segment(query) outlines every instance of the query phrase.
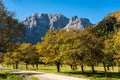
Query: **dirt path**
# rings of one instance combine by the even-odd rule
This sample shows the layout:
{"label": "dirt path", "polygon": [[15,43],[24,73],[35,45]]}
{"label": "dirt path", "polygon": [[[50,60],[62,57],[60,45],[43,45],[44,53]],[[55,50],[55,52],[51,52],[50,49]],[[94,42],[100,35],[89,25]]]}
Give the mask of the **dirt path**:
{"label": "dirt path", "polygon": [[18,73],[29,74],[29,75],[37,77],[39,80],[89,80],[87,79],[79,78],[67,76],[55,74],[46,73],[40,72],[31,71],[17,70],[7,70],[7,72]]}

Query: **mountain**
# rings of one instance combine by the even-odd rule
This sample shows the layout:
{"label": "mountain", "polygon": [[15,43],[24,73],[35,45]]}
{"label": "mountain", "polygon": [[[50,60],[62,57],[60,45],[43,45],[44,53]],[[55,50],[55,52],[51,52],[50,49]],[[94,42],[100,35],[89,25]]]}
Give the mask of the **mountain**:
{"label": "mountain", "polygon": [[70,19],[64,16],[65,15],[57,14],[38,14],[36,13],[31,16],[25,18],[22,22],[25,26],[26,30],[25,36],[23,40],[21,41],[24,42],[35,44],[40,41],[41,37],[43,37],[46,33],[48,30],[54,30],[65,29],[72,28],[81,29],[83,30],[86,26],[91,25],[92,25],[88,19],[86,18],[79,18],[76,16],[75,16]]}
{"label": "mountain", "polygon": [[65,27],[64,29],[68,29],[71,28],[85,30],[83,29],[89,25],[93,25],[92,24],[89,20],[90,19],[84,18],[79,18],[76,16],[72,17],[69,21],[69,22]]}

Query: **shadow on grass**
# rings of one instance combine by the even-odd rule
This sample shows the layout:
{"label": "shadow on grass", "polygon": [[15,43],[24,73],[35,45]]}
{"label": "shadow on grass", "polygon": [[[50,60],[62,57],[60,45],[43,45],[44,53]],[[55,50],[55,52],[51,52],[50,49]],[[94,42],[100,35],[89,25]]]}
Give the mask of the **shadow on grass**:
{"label": "shadow on grass", "polygon": [[[55,70],[56,72],[56,69],[46,69],[48,68],[44,69],[32,69],[28,68],[30,69],[19,69],[22,70],[47,70],[45,71],[50,70],[48,71],[52,70]],[[10,69],[5,69],[8,70],[12,70]]]}
{"label": "shadow on grass", "polygon": [[120,79],[120,73],[114,72],[107,72],[105,76],[105,73],[101,71],[102,72],[98,71],[100,72],[91,73],[90,71],[86,72],[83,73],[83,74],[79,71],[73,71],[71,72],[60,72],[62,73],[70,75],[82,75],[86,77],[100,78],[106,78],[104,77],[111,78],[115,78]]}
{"label": "shadow on grass", "polygon": [[17,76],[23,78],[28,75],[30,74],[20,74],[12,73],[8,73],[4,72],[6,73],[0,73],[0,80],[5,80],[9,77],[13,76]]}
{"label": "shadow on grass", "polygon": [[6,79],[7,78],[7,74],[3,73],[0,73],[0,78],[2,79]]}

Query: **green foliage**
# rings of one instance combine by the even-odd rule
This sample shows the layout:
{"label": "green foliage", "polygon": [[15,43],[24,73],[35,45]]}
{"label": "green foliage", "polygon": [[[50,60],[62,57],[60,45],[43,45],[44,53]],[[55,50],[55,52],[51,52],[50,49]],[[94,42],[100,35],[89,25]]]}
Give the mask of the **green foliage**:
{"label": "green foliage", "polygon": [[18,64],[19,62],[23,62],[26,63],[26,68],[27,70],[27,65],[30,64],[34,64],[32,65],[36,64],[36,67],[38,65],[40,61],[39,62],[40,55],[37,53],[35,48],[32,44],[28,43],[24,43],[22,44],[18,44],[14,45],[14,47],[9,50],[5,55],[4,59],[4,63],[9,64],[13,64],[13,68],[15,63],[16,67],[17,68],[18,68]]}
{"label": "green foliage", "polygon": [[104,47],[103,51],[104,55],[103,53],[103,59],[102,60],[105,65],[106,63],[106,66],[111,66],[115,65],[114,60],[114,56],[115,54],[113,46],[114,46],[113,39],[108,37],[109,38],[105,40],[104,43]]}
{"label": "green foliage", "polygon": [[120,23],[119,24],[114,16],[109,16],[105,18],[100,22],[94,26],[94,29],[98,32],[101,37],[105,36],[115,31],[115,28],[118,28]]}
{"label": "green foliage", "polygon": [[7,78],[7,80],[22,80],[24,79],[20,76],[18,75],[8,75]]}
{"label": "green foliage", "polygon": [[120,49],[119,50],[120,44],[119,46],[120,42],[120,36],[119,38],[120,34],[120,30],[117,32],[116,33],[113,38],[114,40],[114,46],[116,53],[120,54],[119,53]]}
{"label": "green foliage", "polygon": [[85,29],[85,31],[75,30],[71,29],[68,31],[62,30],[58,31],[56,30],[52,30],[48,31],[48,32],[45,37],[44,37],[42,42],[37,44],[36,47],[36,48],[38,52],[42,56],[41,60],[45,63],[47,64],[48,63],[56,62],[61,64],[62,63],[68,64],[72,66],[75,65],[73,66],[81,65],[82,68],[84,64],[85,65],[94,66],[101,62],[102,51],[103,45],[101,41],[97,35],[97,33],[91,28],[93,27],[88,27],[90,28]]}
{"label": "green foliage", "polygon": [[120,30],[118,30],[118,33],[117,31],[113,38],[114,42],[114,46],[113,46],[115,51],[115,55],[114,56],[116,64],[117,62],[118,68],[119,73],[120,71]]}
{"label": "green foliage", "polygon": [[3,4],[1,0],[0,1],[0,20],[1,18],[0,23],[0,52],[7,52],[5,51],[9,48],[11,48],[11,47],[14,42],[18,42],[19,41],[22,36],[23,38],[23,34],[25,29],[22,23],[21,23],[16,19],[14,17],[14,13],[7,10],[6,9]]}
{"label": "green foliage", "polygon": [[42,57],[41,56],[41,61],[45,63],[46,64],[51,63],[55,63],[57,66],[58,72],[59,70],[61,62],[62,64],[61,55],[61,48],[60,48],[63,43],[63,38],[64,40],[63,36],[65,32],[65,30],[58,31],[56,30],[50,30],[49,32],[48,30],[48,34],[47,32],[44,38],[43,36],[42,42],[37,44],[36,47],[36,48],[38,52]]}

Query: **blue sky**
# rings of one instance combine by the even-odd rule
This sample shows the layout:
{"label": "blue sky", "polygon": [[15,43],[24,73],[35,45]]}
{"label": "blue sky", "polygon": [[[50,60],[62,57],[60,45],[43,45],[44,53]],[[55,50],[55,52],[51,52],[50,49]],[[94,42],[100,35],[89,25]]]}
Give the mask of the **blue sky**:
{"label": "blue sky", "polygon": [[48,13],[52,14],[59,13],[64,15],[69,18],[71,18],[73,16],[78,16],[79,18],[83,17],[81,18],[89,18],[92,23],[96,23],[103,19],[106,16],[110,13],[111,13],[120,9],[120,0],[3,0],[4,5],[6,6],[8,10],[15,11],[16,15],[16,18],[20,20],[22,20],[26,17],[31,15],[35,13]]}

